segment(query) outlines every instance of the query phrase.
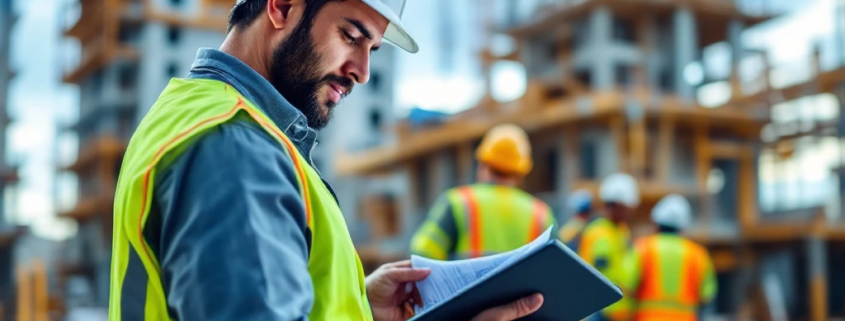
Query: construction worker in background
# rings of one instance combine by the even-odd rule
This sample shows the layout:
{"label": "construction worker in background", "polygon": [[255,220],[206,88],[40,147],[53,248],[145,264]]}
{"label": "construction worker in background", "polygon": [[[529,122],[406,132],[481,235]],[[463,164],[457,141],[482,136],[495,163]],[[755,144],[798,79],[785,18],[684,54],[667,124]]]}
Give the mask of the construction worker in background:
{"label": "construction worker in background", "polygon": [[[590,220],[582,234],[574,239],[571,246],[585,261],[593,266],[611,281],[618,285],[620,281],[623,260],[630,246],[630,234],[627,223],[639,204],[640,197],[637,183],[632,176],[622,173],[616,173],[607,177],[601,184],[599,194],[600,198],[603,203],[603,215],[596,216]],[[588,320],[606,320],[619,321],[628,319],[630,302],[626,297],[593,316]]]}
{"label": "construction worker in background", "polygon": [[572,193],[567,200],[566,207],[570,213],[570,217],[564,225],[560,228],[559,235],[560,240],[572,248],[573,244],[572,241],[579,237],[583,231],[591,217],[592,213],[592,194],[586,190],[579,190]]}
{"label": "construction worker in background", "polygon": [[[317,131],[327,125],[333,110],[355,84],[368,82],[370,54],[386,41],[412,53],[419,49],[399,21],[405,1],[357,0],[239,0],[231,11],[227,36],[220,49],[200,49],[187,79],[172,79],[133,134],[122,163],[115,199],[109,320],[131,320],[406,320],[414,292],[414,282],[424,279],[431,271],[412,268],[409,261],[387,264],[366,277],[333,192],[313,166],[310,153],[315,145]],[[481,314],[476,320],[512,320],[536,311],[542,303],[542,295],[536,294]]]}
{"label": "construction worker in background", "polygon": [[699,308],[711,301],[716,294],[717,286],[714,270],[706,249],[680,236],[679,233],[688,227],[692,222],[691,206],[683,196],[673,194],[662,199],[654,208],[651,215],[652,220],[658,227],[658,233],[638,240],[625,260],[622,286],[633,298],[633,321],[660,321],[664,320],[683,321],[696,321]]}
{"label": "construction worker in background", "polygon": [[477,175],[479,183],[450,189],[441,195],[429,212],[428,217],[411,240],[411,253],[440,260],[471,258],[513,250],[534,239],[550,226],[554,225],[554,218],[548,205],[516,187],[532,168],[531,149],[526,133],[516,125],[502,124],[491,129],[483,139],[475,154],[478,165]]}

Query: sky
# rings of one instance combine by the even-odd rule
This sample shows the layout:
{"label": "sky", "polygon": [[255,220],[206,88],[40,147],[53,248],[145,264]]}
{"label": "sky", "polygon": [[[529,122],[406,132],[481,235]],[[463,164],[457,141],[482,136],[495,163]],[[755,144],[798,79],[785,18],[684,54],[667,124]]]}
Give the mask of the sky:
{"label": "sky", "polygon": [[[58,183],[53,179],[58,164],[69,164],[75,156],[76,146],[72,136],[58,135],[59,123],[68,124],[77,117],[79,96],[76,87],[60,83],[63,66],[77,55],[61,45],[62,15],[67,14],[65,4],[73,0],[16,0],[16,9],[22,15],[13,32],[12,64],[19,74],[11,84],[10,113],[14,121],[8,133],[8,159],[20,165],[21,181],[15,191],[5,196],[9,200],[14,198],[9,212],[13,221],[31,225],[34,233],[45,238],[63,239],[76,232],[73,222],[55,219],[55,211],[73,206],[74,191],[73,178],[65,174]],[[416,56],[398,52],[396,64],[397,75],[396,110],[401,115],[414,106],[453,112],[471,107],[481,94],[482,86],[476,53],[482,41],[476,35],[479,30],[478,17],[472,6],[477,0],[408,0],[403,21],[422,48]],[[784,84],[799,78],[806,66],[810,45],[821,38],[824,48],[832,48],[834,23],[833,8],[835,0],[796,1],[804,6],[793,15],[770,22],[760,28],[748,31],[743,35],[748,44],[771,50],[775,65],[786,66],[774,82]],[[804,176],[815,179],[810,184],[829,184],[824,165],[835,157],[839,145],[827,142],[816,152],[805,153],[792,166],[797,168],[795,177]],[[519,66],[500,66],[501,73],[494,82],[502,91],[509,90],[504,99],[511,99],[524,92],[524,78]],[[453,6],[450,28],[438,28],[439,15],[446,5]],[[717,85],[703,96],[717,100],[726,93]],[[822,114],[831,103],[829,98],[820,98]],[[61,191],[61,205],[56,205],[57,191]],[[825,59],[832,65],[834,56],[826,54]],[[442,54],[444,47],[454,48],[446,55]],[[498,6],[490,10],[502,12],[505,8]],[[774,197],[770,193],[763,191],[763,197]],[[824,198],[827,194],[821,193],[814,198]],[[785,112],[786,118],[795,113]]]}

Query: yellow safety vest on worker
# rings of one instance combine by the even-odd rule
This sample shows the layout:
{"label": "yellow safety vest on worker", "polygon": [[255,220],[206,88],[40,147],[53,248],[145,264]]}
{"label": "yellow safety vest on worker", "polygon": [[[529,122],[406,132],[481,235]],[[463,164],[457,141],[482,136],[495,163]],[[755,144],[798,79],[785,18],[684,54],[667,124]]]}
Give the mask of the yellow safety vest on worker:
{"label": "yellow safety vest on worker", "polygon": [[563,243],[571,246],[572,242],[579,238],[587,224],[588,220],[580,217],[571,217],[560,229],[559,234],[559,238]]}
{"label": "yellow safety vest on worker", "polygon": [[[591,265],[608,278],[613,283],[619,285],[622,278],[622,264],[630,244],[630,232],[624,223],[615,224],[610,220],[604,217],[596,217],[589,222],[578,240],[573,241],[575,249],[581,258]],[[601,313],[607,318],[615,321],[626,320],[630,314],[630,301],[627,296],[625,298],[604,309]]]}
{"label": "yellow safety vest on worker", "polygon": [[[171,320],[161,277],[161,268],[142,233],[150,211],[156,173],[201,135],[221,124],[237,119],[247,119],[258,124],[281,145],[291,158],[297,173],[298,185],[305,208],[307,225],[311,233],[311,244],[308,266],[315,297],[310,316],[310,320],[373,320],[366,294],[363,269],[348,232],[344,218],[335,200],[318,175],[279,128],[258,108],[231,87],[221,81],[198,79],[173,79],[141,123],[132,138],[125,155],[115,196],[113,246],[111,275],[109,319],[113,321],[128,320]],[[126,278],[129,268],[145,272],[146,278]],[[231,298],[235,300],[261,299],[257,298]],[[201,280],[208,283],[215,280]]]}
{"label": "yellow safety vest on worker", "polygon": [[[450,189],[443,197],[452,211],[443,211],[437,206],[433,207],[436,212],[451,212],[457,229],[457,238],[452,240],[438,224],[440,213],[432,213],[411,241],[412,253],[436,259],[448,259],[473,258],[513,250],[529,242],[541,234],[546,229],[554,224],[554,218],[550,209],[544,202],[519,189],[495,184],[477,184]],[[454,248],[454,253],[450,253],[450,248]]]}
{"label": "yellow safety vest on worker", "polygon": [[706,249],[678,235],[670,234],[657,234],[637,241],[632,252],[626,257],[624,278],[622,285],[634,298],[633,321],[697,321],[697,308],[711,301],[716,294],[717,286],[714,270]]}

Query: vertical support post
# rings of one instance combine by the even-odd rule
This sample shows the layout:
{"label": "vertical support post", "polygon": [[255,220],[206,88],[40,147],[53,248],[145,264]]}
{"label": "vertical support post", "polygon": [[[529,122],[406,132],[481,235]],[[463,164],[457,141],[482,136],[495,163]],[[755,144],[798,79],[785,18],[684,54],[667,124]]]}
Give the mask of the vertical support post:
{"label": "vertical support post", "polygon": [[657,82],[658,73],[652,72],[654,69],[653,56],[656,51],[656,45],[657,39],[656,32],[656,24],[654,16],[650,13],[638,19],[637,32],[637,41],[641,53],[641,57],[636,74],[636,85],[648,88],[653,88]]}
{"label": "vertical support post", "polygon": [[573,126],[569,126],[563,133],[562,145],[557,146],[558,155],[558,159],[561,160],[562,169],[556,177],[558,189],[558,199],[562,200],[566,200],[571,192],[575,183],[579,178],[580,160],[578,150],[578,130]]}
{"label": "vertical support post", "polygon": [[827,286],[828,282],[827,269],[827,250],[822,228],[820,231],[814,231],[807,241],[807,263],[808,279],[810,319],[812,321],[823,321],[828,320],[827,311],[828,313],[828,291]]}
{"label": "vertical support post", "polygon": [[462,185],[471,184],[474,176],[473,169],[473,147],[471,143],[467,142],[459,145],[457,151],[458,180],[458,183]]}
{"label": "vertical support post", "polygon": [[590,55],[592,56],[591,65],[591,86],[594,90],[599,91],[612,90],[615,80],[615,70],[611,54],[613,31],[613,15],[609,8],[603,6],[594,10],[589,18],[590,28]]}
{"label": "vertical support post", "polygon": [[[429,170],[429,175],[432,179],[428,192],[429,200],[426,200],[427,202],[432,200],[438,195],[450,188],[454,184],[457,179],[454,175],[455,172],[452,170],[456,164],[452,160],[449,150],[442,150],[433,155],[433,159],[428,162]],[[431,205],[427,204],[426,207]]]}
{"label": "vertical support post", "polygon": [[743,22],[737,19],[731,19],[728,25],[728,33],[727,35],[728,41],[731,47],[731,76],[730,80],[732,89],[731,93],[732,99],[734,99],[742,96],[740,79],[739,74],[739,67],[744,50],[741,39],[741,35],[745,27]]}
{"label": "vertical support post", "polygon": [[709,123],[698,124],[695,129],[694,140],[694,150],[696,158],[696,171],[697,193],[701,200],[699,209],[702,219],[709,224],[710,214],[710,195],[707,186],[707,180],[712,167],[712,156],[709,135]]}
{"label": "vertical support post", "polygon": [[668,182],[672,165],[671,158],[671,153],[674,136],[674,119],[672,115],[666,114],[662,114],[659,125],[659,132],[656,165],[656,175],[659,182]]}
{"label": "vertical support post", "polygon": [[629,160],[625,137],[625,120],[623,116],[619,115],[614,115],[610,121],[610,129],[612,137],[616,146],[617,152],[618,153],[617,158],[619,161],[619,166],[618,171],[627,172],[630,170],[629,165]]}
{"label": "vertical support post", "polygon": [[18,266],[17,271],[17,321],[33,321],[32,316],[33,309],[32,294],[32,279],[28,269],[22,266]]}
{"label": "vertical support post", "polygon": [[647,126],[646,122],[645,111],[638,106],[629,105],[628,112],[630,147],[630,173],[635,177],[644,178],[647,161]]}
{"label": "vertical support post", "polygon": [[35,260],[33,263],[34,285],[34,321],[48,321],[48,300],[47,279],[45,267],[41,260]]}
{"label": "vertical support post", "polygon": [[675,54],[674,77],[676,91],[679,98],[683,101],[688,102],[692,102],[695,96],[694,88],[685,79],[684,72],[687,66],[691,63],[695,61],[698,48],[698,36],[697,32],[696,19],[692,10],[687,5],[681,5],[676,10],[673,17]]}
{"label": "vertical support post", "polygon": [[747,145],[743,149],[740,161],[739,176],[739,190],[738,209],[737,211],[739,218],[740,227],[745,227],[753,225],[757,221],[756,210],[756,193],[757,185],[755,172],[756,168],[755,164],[754,149],[751,145]]}
{"label": "vertical support post", "polygon": [[419,199],[419,177],[417,169],[418,164],[415,162],[409,162],[404,166],[407,178],[406,197],[407,201],[403,212],[410,215],[413,219],[417,215],[421,206],[422,200]]}

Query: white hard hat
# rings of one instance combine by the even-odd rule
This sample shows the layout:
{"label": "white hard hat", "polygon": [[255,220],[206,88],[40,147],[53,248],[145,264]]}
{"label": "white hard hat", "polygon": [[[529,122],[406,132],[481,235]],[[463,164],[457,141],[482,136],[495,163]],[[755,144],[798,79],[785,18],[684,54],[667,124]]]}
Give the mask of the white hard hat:
{"label": "white hard hat", "polygon": [[603,202],[607,203],[611,202],[615,203],[619,203],[631,208],[638,207],[640,199],[637,182],[632,176],[624,173],[616,173],[607,177],[602,183],[600,189],[600,198]]}
{"label": "white hard hat", "polygon": [[[410,36],[401,23],[400,19],[404,10],[405,0],[360,0],[375,10],[389,21],[388,26],[385,31],[383,37],[384,40],[397,46],[411,53],[417,53],[419,48],[413,37]],[[251,0],[237,0],[236,4],[240,4]]]}
{"label": "white hard hat", "polygon": [[389,24],[384,33],[383,39],[388,42],[393,44],[411,53],[416,53],[419,49],[418,45],[402,24],[400,20],[404,10],[406,0],[360,0],[374,9],[383,16],[388,19]]}
{"label": "white hard hat", "polygon": [[651,216],[653,222],[657,224],[682,230],[688,227],[692,222],[692,218],[691,207],[687,199],[680,195],[676,194],[672,194],[665,197],[658,202],[652,211]]}

